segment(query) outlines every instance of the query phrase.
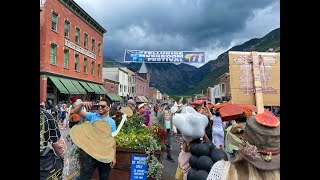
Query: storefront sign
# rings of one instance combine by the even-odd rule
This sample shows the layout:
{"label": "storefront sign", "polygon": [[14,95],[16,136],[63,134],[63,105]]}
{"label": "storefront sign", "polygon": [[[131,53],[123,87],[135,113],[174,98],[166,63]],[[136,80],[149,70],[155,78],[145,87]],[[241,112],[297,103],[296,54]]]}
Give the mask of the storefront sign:
{"label": "storefront sign", "polygon": [[65,40],[65,46],[66,46],[85,55],[94,59],[95,59],[95,54],[77,45],[66,39]]}
{"label": "storefront sign", "polygon": [[130,180],[146,180],[147,178],[147,164],[146,159],[147,161],[147,156],[139,155],[132,154],[131,169],[131,171]]}

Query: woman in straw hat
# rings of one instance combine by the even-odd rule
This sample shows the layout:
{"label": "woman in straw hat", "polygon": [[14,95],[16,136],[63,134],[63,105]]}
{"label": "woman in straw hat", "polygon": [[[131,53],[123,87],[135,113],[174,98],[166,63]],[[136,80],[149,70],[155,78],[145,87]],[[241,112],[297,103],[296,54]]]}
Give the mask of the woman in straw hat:
{"label": "woman in straw hat", "polygon": [[99,102],[98,112],[86,112],[80,109],[84,106],[88,107],[86,108],[91,110],[92,102],[81,102],[75,107],[74,112],[78,114],[83,117],[85,117],[87,121],[83,123],[72,128],[70,132],[71,137],[74,143],[82,150],[80,156],[80,162],[82,162],[80,170],[80,179],[90,179],[96,167],[98,167],[100,180],[107,180],[109,175],[110,169],[114,167],[116,163],[116,142],[115,138],[111,136],[111,132],[116,132],[116,124],[114,120],[108,115],[109,111],[109,107],[106,99],[101,99]]}
{"label": "woman in straw hat", "polygon": [[[219,179],[223,180],[227,179],[232,180],[239,180],[243,179],[248,180],[265,179],[272,180],[276,180],[280,179],[280,127],[279,122],[271,126],[267,126],[259,123],[256,119],[256,116],[250,116],[245,123],[234,124],[231,129],[227,131],[226,140],[226,150],[230,155],[230,161],[221,160],[214,164],[208,176],[208,179]],[[239,127],[244,131],[238,131]]]}

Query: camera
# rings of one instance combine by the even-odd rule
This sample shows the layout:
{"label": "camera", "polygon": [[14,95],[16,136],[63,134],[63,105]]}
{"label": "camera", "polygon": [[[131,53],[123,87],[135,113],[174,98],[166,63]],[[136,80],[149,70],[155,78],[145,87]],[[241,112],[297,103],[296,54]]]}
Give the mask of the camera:
{"label": "camera", "polygon": [[98,110],[98,109],[100,105],[92,105],[91,110]]}

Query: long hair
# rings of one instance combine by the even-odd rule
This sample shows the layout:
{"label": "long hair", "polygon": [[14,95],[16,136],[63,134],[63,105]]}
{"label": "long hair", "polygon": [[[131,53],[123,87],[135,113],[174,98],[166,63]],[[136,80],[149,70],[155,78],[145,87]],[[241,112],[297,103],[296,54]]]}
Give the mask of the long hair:
{"label": "long hair", "polygon": [[226,176],[228,180],[275,180],[279,180],[280,178],[280,169],[278,170],[262,170],[258,169],[252,165],[247,161],[241,157],[239,157],[237,161],[231,164],[229,168],[229,171],[224,171],[229,174]]}

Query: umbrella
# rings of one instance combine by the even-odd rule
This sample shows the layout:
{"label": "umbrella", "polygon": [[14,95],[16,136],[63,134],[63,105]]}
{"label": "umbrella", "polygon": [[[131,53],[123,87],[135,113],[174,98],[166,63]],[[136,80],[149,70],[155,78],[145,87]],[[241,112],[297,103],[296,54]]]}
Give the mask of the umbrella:
{"label": "umbrella", "polygon": [[[254,105],[249,105],[243,104],[240,106],[244,106],[242,107],[247,108],[253,112],[256,112],[257,114],[257,107]],[[264,112],[266,113],[273,114],[273,113],[269,111],[269,110],[264,108]]]}
{"label": "umbrella", "polygon": [[[255,105],[234,104],[230,104],[233,102],[228,101],[231,103],[224,103],[222,107],[218,107],[222,121],[225,121],[236,120],[238,116],[244,115],[247,117],[251,116],[252,114],[252,112],[257,112],[257,109]],[[271,112],[266,109],[264,109],[264,111],[265,113],[272,114]],[[221,105],[220,103],[218,106]]]}
{"label": "umbrella", "polygon": [[221,118],[222,121],[226,121],[235,120],[239,117],[238,116],[242,115],[244,112],[244,110],[242,106],[241,105],[233,104],[228,104],[230,105],[226,105],[220,108],[219,109],[220,114]]}
{"label": "umbrella", "polygon": [[204,103],[205,102],[210,102],[206,100],[196,100],[192,102],[191,101],[190,105],[199,105]]}
{"label": "umbrella", "polygon": [[215,105],[214,108],[215,113],[217,111],[222,107],[232,104],[233,104],[232,101],[229,101],[227,102]]}

